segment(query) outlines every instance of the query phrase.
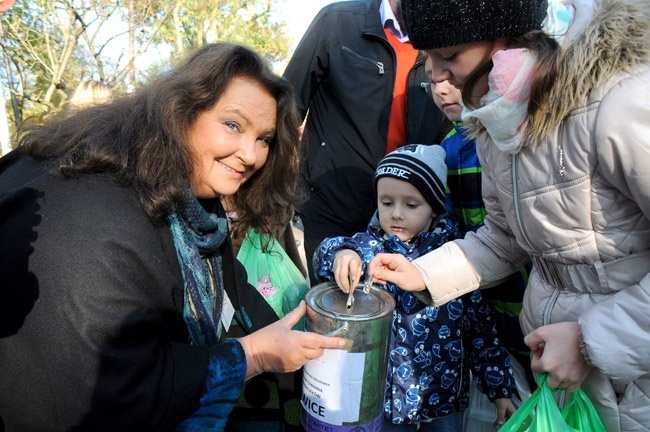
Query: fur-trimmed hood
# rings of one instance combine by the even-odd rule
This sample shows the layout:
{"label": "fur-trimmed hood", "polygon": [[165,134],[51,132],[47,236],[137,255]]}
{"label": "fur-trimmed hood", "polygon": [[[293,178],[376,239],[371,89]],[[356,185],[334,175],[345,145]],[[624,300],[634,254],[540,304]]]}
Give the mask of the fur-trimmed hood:
{"label": "fur-trimmed hood", "polygon": [[[646,63],[650,60],[650,2],[646,0],[601,0],[600,7],[596,10],[592,19],[578,36],[564,48],[560,61],[560,71],[556,80],[548,94],[548,105],[551,109],[545,121],[540,121],[532,127],[529,136],[536,138],[545,137],[556,128],[569,112],[585,103],[588,96],[593,90],[600,87],[621,72],[631,72],[641,64]],[[539,142],[538,138],[531,142]]]}
{"label": "fur-trimmed hood", "polygon": [[[570,38],[564,42],[559,60],[558,75],[548,91],[545,103],[547,115],[539,116],[533,121],[529,121],[523,141],[525,145],[534,145],[550,134],[571,111],[585,104],[589,95],[596,89],[604,85],[618,74],[633,71],[641,65],[650,61],[650,2],[646,0],[599,0],[592,1],[564,0],[564,3],[575,3],[576,16],[593,15],[587,22],[579,22],[569,28]],[[470,120],[466,125],[470,136],[476,136],[485,129],[478,121]],[[593,8],[593,10],[580,10],[579,8]]]}

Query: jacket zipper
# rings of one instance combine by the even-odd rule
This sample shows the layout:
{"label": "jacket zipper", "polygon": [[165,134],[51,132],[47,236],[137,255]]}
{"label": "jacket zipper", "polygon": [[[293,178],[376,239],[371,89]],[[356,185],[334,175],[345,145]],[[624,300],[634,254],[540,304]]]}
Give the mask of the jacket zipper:
{"label": "jacket zipper", "polygon": [[384,75],[385,71],[384,64],[381,62],[372,60],[372,59],[365,57],[362,56],[357,53],[349,48],[345,46],[342,47],[343,50],[364,61],[372,63],[378,68],[378,74],[380,75]]}
{"label": "jacket zipper", "polygon": [[[513,195],[514,208],[518,226],[523,237],[527,243],[531,250],[539,252],[532,244],[526,232],[521,216],[519,201],[519,196],[517,182],[517,155],[513,154],[511,158],[512,160],[512,173]],[[550,318],[551,312],[559,296],[562,287],[555,287],[554,291],[551,296],[544,309],[543,318],[543,325],[547,325],[550,324]]]}

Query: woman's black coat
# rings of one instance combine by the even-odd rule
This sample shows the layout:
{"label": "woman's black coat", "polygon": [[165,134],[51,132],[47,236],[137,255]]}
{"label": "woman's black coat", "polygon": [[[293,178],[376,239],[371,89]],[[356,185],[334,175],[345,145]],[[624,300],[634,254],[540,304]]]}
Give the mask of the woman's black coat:
{"label": "woman's black coat", "polygon": [[[209,348],[191,346],[182,316],[183,282],[170,230],[152,225],[141,208],[134,189],[119,186],[100,175],[86,175],[69,179],[47,172],[41,164],[22,156],[19,150],[0,159],[0,430],[23,432],[37,430],[147,431],[170,430],[197,409],[208,361]],[[236,309],[244,305],[256,329],[278,318],[256,290],[245,283],[245,274],[228,245],[224,249],[224,281],[228,294]],[[238,328],[237,334],[251,332],[250,328]]]}

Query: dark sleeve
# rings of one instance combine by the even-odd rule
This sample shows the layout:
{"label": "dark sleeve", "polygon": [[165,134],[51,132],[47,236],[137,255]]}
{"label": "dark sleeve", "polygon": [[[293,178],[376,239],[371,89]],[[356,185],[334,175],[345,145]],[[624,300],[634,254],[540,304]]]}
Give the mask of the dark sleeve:
{"label": "dark sleeve", "polygon": [[[3,378],[0,382],[0,404],[4,421],[26,426],[22,430],[46,429],[119,430],[172,430],[199,407],[211,352],[206,348],[189,345],[182,315],[182,280],[168,228],[151,226],[130,190],[112,185],[105,180],[63,179],[56,177],[39,189],[22,188],[0,203],[0,237],[16,244],[1,247],[2,257],[20,250],[20,256],[14,257],[10,268],[2,267],[1,279],[8,272],[14,275],[1,291],[26,299],[28,294],[36,299],[25,310],[17,332],[0,339],[0,352],[12,352],[11,356],[0,356]],[[21,232],[15,237],[9,230]],[[212,356],[220,356],[219,347]]]}
{"label": "dark sleeve", "polygon": [[343,244],[351,239],[347,237],[339,236],[324,239],[314,253],[313,260],[313,266],[319,282],[334,281],[333,268],[334,259],[337,252],[343,249]]}
{"label": "dark sleeve", "polygon": [[480,291],[475,291],[462,297],[468,319],[467,326],[464,330],[466,342],[469,347],[470,363],[477,388],[487,396],[490,401],[501,398],[511,398],[516,389],[514,377],[508,352],[497,336],[496,324],[490,307],[483,297]]}
{"label": "dark sleeve", "polygon": [[243,348],[237,340],[228,340],[212,350],[203,394],[201,398],[201,404],[198,410],[190,417],[181,423],[175,431],[180,432],[195,432],[224,430],[228,418],[239,397],[246,372],[246,362],[241,360],[245,357]]}
{"label": "dark sleeve", "polygon": [[362,281],[365,277],[365,270],[369,262],[376,254],[384,251],[382,244],[383,243],[367,232],[355,233],[352,237],[346,237],[342,236],[329,238],[324,239],[314,253],[314,266],[317,275],[320,281],[330,281],[334,280],[333,271],[333,265],[335,256],[337,252],[343,249],[348,249],[356,252],[361,260],[362,268]]}

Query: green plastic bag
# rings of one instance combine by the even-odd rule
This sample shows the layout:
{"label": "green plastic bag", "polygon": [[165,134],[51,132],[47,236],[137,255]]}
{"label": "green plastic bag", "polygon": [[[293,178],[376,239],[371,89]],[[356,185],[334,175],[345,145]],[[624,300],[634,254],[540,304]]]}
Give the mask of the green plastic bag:
{"label": "green plastic bag", "polygon": [[[248,282],[255,287],[271,306],[280,318],[296,307],[305,296],[309,288],[306,279],[275,238],[269,235],[261,235],[255,231],[249,230],[240,248],[237,258],[244,266],[248,275]],[[293,328],[304,330],[304,319]]]}
{"label": "green plastic bag", "polygon": [[567,403],[562,410],[561,413],[567,424],[579,431],[584,432],[607,432],[595,408],[583,390],[579,389],[571,394]]}
{"label": "green plastic bag", "polygon": [[552,390],[548,386],[546,382],[546,374],[540,374],[538,378],[538,387],[526,402],[520,406],[510,419],[499,429],[499,432],[575,432],[578,431],[567,424],[562,415],[552,394]]}

